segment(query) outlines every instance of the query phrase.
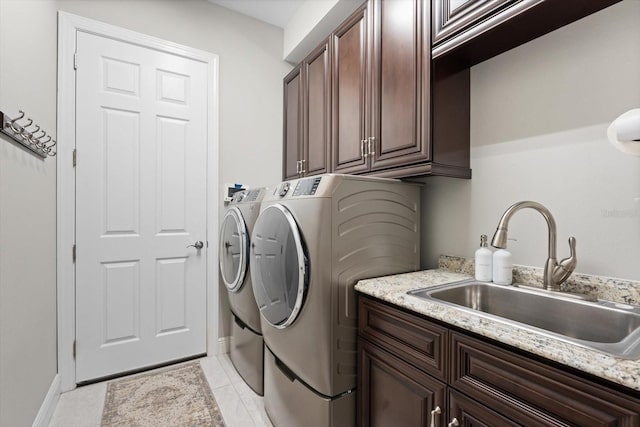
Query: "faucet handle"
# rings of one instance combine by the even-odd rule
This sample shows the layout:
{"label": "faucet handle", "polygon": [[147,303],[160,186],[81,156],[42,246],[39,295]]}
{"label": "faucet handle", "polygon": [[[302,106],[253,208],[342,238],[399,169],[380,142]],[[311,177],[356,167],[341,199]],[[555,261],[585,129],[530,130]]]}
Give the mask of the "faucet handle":
{"label": "faucet handle", "polygon": [[[576,241],[575,237],[571,236],[572,237],[569,237],[568,241],[570,248],[570,258],[573,258],[577,263],[577,260],[575,260],[576,256]],[[568,258],[564,260],[563,261],[570,259]]]}
{"label": "faucet handle", "polygon": [[568,241],[570,248],[570,256],[560,261],[559,265],[554,269],[553,276],[554,282],[558,285],[566,281],[575,269],[577,264],[576,247],[576,240],[574,237],[570,237]]}

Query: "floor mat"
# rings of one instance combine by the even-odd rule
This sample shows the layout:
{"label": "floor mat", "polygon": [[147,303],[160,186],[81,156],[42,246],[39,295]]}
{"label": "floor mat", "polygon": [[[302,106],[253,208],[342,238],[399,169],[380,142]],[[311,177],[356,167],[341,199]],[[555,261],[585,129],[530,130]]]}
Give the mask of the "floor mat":
{"label": "floor mat", "polygon": [[199,362],[188,363],[108,382],[104,409],[101,423],[102,427],[123,426],[131,427],[190,426],[224,427],[224,421]]}

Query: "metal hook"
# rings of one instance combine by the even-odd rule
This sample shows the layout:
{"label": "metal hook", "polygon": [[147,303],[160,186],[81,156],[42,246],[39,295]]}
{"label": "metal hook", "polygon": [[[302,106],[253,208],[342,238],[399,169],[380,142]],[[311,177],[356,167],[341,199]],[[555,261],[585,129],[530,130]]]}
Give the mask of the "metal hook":
{"label": "metal hook", "polygon": [[51,146],[47,147],[47,154],[50,156],[56,156],[57,152],[57,151],[52,153],[52,155],[50,152],[53,147],[57,144],[57,141],[55,140],[53,140],[53,144]]}
{"label": "metal hook", "polygon": [[20,110],[19,109],[20,116],[10,120],[9,125],[12,131],[17,134],[21,134],[24,128],[17,123],[16,124],[17,121],[22,119],[25,115],[24,111]]}
{"label": "metal hook", "polygon": [[20,110],[19,111],[20,117],[15,118],[10,121],[11,123],[12,124],[19,120],[21,120],[25,115],[24,111]]}
{"label": "metal hook", "polygon": [[33,124],[33,120],[30,118],[28,118],[26,119],[30,122],[22,127],[24,128],[22,129],[25,129],[29,127]]}
{"label": "metal hook", "polygon": [[40,131],[40,126],[36,124],[37,125],[34,125],[36,129],[33,131],[28,132],[30,133],[25,133],[24,135],[30,144],[38,146],[38,140],[35,135],[37,133]]}
{"label": "metal hook", "polygon": [[[47,139],[48,138],[46,141],[42,141],[39,143],[43,146],[47,146],[45,145],[48,144],[52,139],[53,138],[49,135],[47,135]],[[43,136],[41,138],[45,136],[43,134]],[[46,135],[46,132],[45,133]]]}

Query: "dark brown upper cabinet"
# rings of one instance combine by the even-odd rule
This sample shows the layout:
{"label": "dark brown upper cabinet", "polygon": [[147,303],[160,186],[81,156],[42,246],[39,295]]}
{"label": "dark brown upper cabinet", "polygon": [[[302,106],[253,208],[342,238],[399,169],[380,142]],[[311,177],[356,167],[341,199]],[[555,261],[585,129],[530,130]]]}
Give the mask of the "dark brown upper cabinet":
{"label": "dark brown upper cabinet", "polygon": [[517,2],[517,0],[437,0],[433,2],[433,24],[432,29],[433,43],[437,44],[443,40],[452,36],[493,14],[502,8],[510,4]]}
{"label": "dark brown upper cabinet", "polygon": [[372,171],[396,167],[418,162],[423,162],[431,159],[430,142],[430,34],[429,30],[430,14],[428,4],[421,0],[370,0],[371,27],[371,124],[368,137],[367,157]]}
{"label": "dark brown upper cabinet", "polygon": [[284,160],[283,175],[285,179],[325,172],[372,175],[395,178],[435,175],[470,178],[470,70],[471,66],[613,4],[621,0],[430,0],[368,0],[348,18],[297,68],[285,78]]}
{"label": "dark brown upper cabinet", "polygon": [[303,152],[301,166],[301,173],[306,176],[330,172],[331,104],[330,100],[331,80],[329,44],[327,40],[308,56],[303,63],[304,91]]}
{"label": "dark brown upper cabinet", "polygon": [[432,58],[452,56],[463,66],[469,67],[520,45],[618,2],[622,0],[439,0],[431,0],[433,12],[432,28],[433,36],[433,45]]}
{"label": "dark brown upper cabinet", "polygon": [[[333,62],[333,109],[332,113],[333,145],[332,167],[335,172],[355,174],[371,174],[390,177],[404,177],[429,174],[441,154],[434,152],[431,142],[431,60],[430,9],[423,0],[370,0],[364,4],[332,34]],[[464,140],[467,150],[456,148],[457,160],[450,156],[447,160],[455,160],[455,170],[448,175],[469,177],[468,161],[468,134]],[[462,96],[448,102],[462,103],[462,110],[469,100]]]}
{"label": "dark brown upper cabinet", "polygon": [[297,67],[284,78],[284,134],[283,157],[283,179],[290,179],[330,172],[330,115],[331,109],[330,96],[331,80],[329,48],[328,40],[317,48]]}
{"label": "dark brown upper cabinet", "polygon": [[292,70],[284,79],[283,144],[283,177],[285,180],[300,177],[300,162],[302,155],[302,119],[303,115],[302,108],[303,102],[302,97],[303,93],[302,82],[302,64]]}
{"label": "dark brown upper cabinet", "polygon": [[370,169],[365,155],[365,141],[368,123],[367,117],[368,109],[366,105],[369,97],[367,88],[368,80],[368,8],[366,3],[331,34],[332,52],[332,72],[333,76],[332,101],[332,168],[334,172],[352,174],[365,172]]}

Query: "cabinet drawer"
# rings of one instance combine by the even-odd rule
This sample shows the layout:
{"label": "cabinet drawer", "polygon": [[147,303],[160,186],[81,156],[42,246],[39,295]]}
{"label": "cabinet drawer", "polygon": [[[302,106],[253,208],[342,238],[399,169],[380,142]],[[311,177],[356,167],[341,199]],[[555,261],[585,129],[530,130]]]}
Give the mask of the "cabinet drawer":
{"label": "cabinet drawer", "polygon": [[446,382],[448,338],[447,328],[387,306],[376,301],[360,296],[361,301],[359,315],[359,330],[361,336],[368,339],[397,356],[413,364],[420,369]]}
{"label": "cabinet drawer", "polygon": [[472,427],[479,426],[504,427],[517,427],[522,425],[506,418],[460,393],[456,392],[450,388],[449,392],[448,417],[446,418],[447,422],[451,422],[454,418],[458,421],[459,425]]}
{"label": "cabinet drawer", "polygon": [[511,419],[529,426],[567,425],[600,426],[620,425],[629,426],[640,426],[640,399],[616,391],[544,364],[510,352],[501,348],[451,331],[451,363],[450,384],[458,390]]}

